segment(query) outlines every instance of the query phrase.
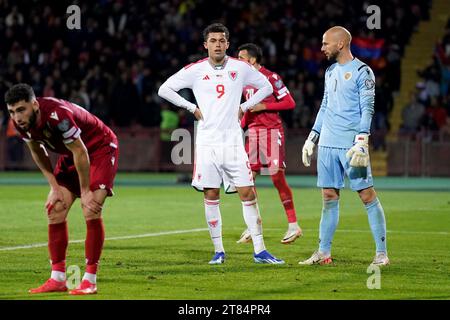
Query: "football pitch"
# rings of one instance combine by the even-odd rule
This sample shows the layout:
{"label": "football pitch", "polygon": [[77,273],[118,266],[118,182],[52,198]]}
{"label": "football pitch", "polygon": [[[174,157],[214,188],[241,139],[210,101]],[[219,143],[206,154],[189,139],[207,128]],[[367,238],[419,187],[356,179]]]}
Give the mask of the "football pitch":
{"label": "football pitch", "polygon": [[[227,259],[224,265],[208,265],[213,249],[205,222],[202,194],[194,191],[188,184],[176,184],[174,174],[119,174],[114,197],[108,199],[104,211],[106,238],[98,276],[98,295],[75,297],[59,293],[36,295],[28,295],[28,289],[42,284],[49,277],[49,264],[46,244],[47,229],[44,205],[48,188],[39,173],[2,173],[0,179],[0,299],[160,299],[183,300],[297,299],[450,299],[450,179],[433,179],[375,178],[375,186],[386,213],[388,249],[391,265],[381,269],[379,289],[369,289],[367,283],[374,274],[367,270],[374,254],[374,246],[365,210],[356,194],[345,188],[341,194],[339,224],[333,243],[334,264],[327,266],[300,266],[297,261],[307,259],[317,247],[321,205],[320,190],[314,187],[315,177],[287,177],[293,188],[294,199],[304,236],[291,245],[282,245],[280,241],[286,230],[287,222],[277,193],[266,176],[258,180],[258,195],[267,250],[286,261],[286,265],[257,265],[253,261],[251,244],[235,244],[244,228],[241,205],[237,195],[222,195],[221,203],[224,243]],[[68,249],[67,263],[70,279],[76,279],[78,267],[84,272],[84,248],[85,224],[77,200],[68,218],[71,244]]]}

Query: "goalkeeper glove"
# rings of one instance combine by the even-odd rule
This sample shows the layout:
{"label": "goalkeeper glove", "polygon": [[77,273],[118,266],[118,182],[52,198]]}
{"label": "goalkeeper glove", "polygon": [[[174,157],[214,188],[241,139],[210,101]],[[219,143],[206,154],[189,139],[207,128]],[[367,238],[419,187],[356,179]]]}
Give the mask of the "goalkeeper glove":
{"label": "goalkeeper glove", "polygon": [[310,166],[311,158],[314,151],[314,148],[317,143],[319,139],[319,134],[315,131],[311,131],[303,146],[302,151],[302,161],[305,166],[308,167]]}
{"label": "goalkeeper glove", "polygon": [[356,134],[353,147],[349,149],[345,156],[350,159],[350,166],[355,167],[367,167],[369,164],[369,144],[368,146],[369,134]]}

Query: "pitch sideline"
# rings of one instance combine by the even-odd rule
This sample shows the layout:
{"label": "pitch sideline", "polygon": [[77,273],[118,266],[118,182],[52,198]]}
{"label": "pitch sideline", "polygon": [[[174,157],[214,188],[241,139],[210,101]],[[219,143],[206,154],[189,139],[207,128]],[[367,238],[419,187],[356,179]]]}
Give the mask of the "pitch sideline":
{"label": "pitch sideline", "polygon": [[[105,241],[124,240],[143,238],[179,234],[192,233],[204,231],[208,231],[208,228],[196,228],[198,229],[179,230],[151,233],[141,234],[137,235],[121,236],[106,238],[105,237]],[[387,230],[387,233],[411,234],[434,235],[443,235],[447,236],[450,235],[450,232],[428,231],[430,232],[411,231],[405,230],[401,231],[397,231]],[[17,246],[7,247],[0,247],[0,251],[13,251],[23,249],[27,249],[45,247],[47,246],[47,243],[36,243],[34,244]],[[339,230],[339,229],[335,232],[352,233],[366,233],[371,231],[369,230],[347,229]],[[86,240],[72,240],[68,242],[71,244],[78,243],[82,243]],[[317,229],[303,229],[303,231],[312,232],[317,232]],[[265,228],[265,230],[281,230],[281,228]],[[238,229],[237,227],[232,229]]]}

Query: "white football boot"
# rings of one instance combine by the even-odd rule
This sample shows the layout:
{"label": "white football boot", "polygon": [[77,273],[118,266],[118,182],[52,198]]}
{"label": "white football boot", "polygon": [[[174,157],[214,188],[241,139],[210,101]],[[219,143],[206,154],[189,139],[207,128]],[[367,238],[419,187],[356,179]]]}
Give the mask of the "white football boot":
{"label": "white football boot", "polygon": [[302,230],[299,226],[298,228],[292,229],[289,228],[281,241],[282,244],[289,244],[294,242],[295,240],[303,235]]}
{"label": "white football boot", "polygon": [[310,258],[304,261],[301,261],[297,264],[304,265],[316,265],[314,264],[324,265],[331,264],[332,262],[332,260],[331,255],[326,255],[322,253],[319,251],[315,251]]}
{"label": "white football boot", "polygon": [[248,243],[252,242],[250,231],[247,229],[242,232],[242,233],[239,240],[236,241],[236,243]]}
{"label": "white football boot", "polygon": [[390,264],[389,258],[385,252],[378,252],[375,257],[371,265],[380,266],[386,266]]}

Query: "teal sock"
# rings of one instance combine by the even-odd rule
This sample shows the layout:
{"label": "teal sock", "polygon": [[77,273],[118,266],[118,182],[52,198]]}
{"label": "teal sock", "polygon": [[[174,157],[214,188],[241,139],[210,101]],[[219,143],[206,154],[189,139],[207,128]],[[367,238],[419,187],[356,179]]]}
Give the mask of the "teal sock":
{"label": "teal sock", "polygon": [[320,223],[319,236],[319,251],[323,253],[330,254],[332,241],[339,219],[339,199],[335,200],[324,200],[323,203],[322,214]]}
{"label": "teal sock", "polygon": [[386,252],[386,225],[384,211],[378,198],[373,201],[365,205],[368,215],[369,223],[376,246],[376,252]]}

